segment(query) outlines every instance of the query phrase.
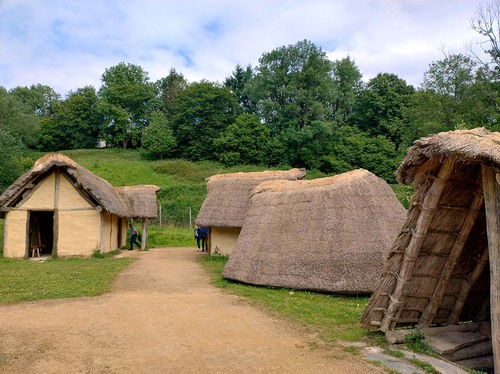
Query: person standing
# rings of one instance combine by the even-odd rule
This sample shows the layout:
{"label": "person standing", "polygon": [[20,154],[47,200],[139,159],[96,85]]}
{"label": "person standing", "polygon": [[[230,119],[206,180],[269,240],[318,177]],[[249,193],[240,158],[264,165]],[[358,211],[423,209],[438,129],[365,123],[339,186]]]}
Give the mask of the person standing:
{"label": "person standing", "polygon": [[131,232],[130,242],[130,246],[129,250],[133,250],[133,245],[136,244],[139,250],[141,248],[141,246],[137,241],[138,234],[136,229],[134,225],[131,222],[129,225]]}
{"label": "person standing", "polygon": [[200,251],[201,232],[201,228],[196,225],[195,224],[194,231],[194,238],[196,239],[197,245],[197,251]]}
{"label": "person standing", "polygon": [[208,234],[209,232],[207,227],[201,227],[200,229],[202,252],[207,252],[208,254]]}

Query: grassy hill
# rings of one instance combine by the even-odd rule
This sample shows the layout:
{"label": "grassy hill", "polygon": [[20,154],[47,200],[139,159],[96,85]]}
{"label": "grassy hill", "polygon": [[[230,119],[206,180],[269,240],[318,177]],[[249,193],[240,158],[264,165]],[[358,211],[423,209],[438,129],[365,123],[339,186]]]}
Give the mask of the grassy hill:
{"label": "grassy hill", "polygon": [[[218,173],[261,171],[267,168],[256,166],[240,166],[227,168],[218,163],[206,161],[198,162],[192,162],[184,160],[148,160],[142,157],[139,151],[115,149],[94,149],[90,150],[73,150],[60,152],[73,159],[77,163],[110,182],[114,186],[120,186],[144,184],[153,184],[161,187],[158,197],[158,201],[161,208],[161,221],[153,222],[150,232],[150,246],[195,246],[190,224],[193,224],[206,195],[206,185],[205,178]],[[411,190],[405,186],[394,185],[392,186],[403,205],[408,206]],[[308,171],[306,178],[311,179],[326,176],[320,172]],[[0,237],[3,233],[3,222],[0,222]]]}

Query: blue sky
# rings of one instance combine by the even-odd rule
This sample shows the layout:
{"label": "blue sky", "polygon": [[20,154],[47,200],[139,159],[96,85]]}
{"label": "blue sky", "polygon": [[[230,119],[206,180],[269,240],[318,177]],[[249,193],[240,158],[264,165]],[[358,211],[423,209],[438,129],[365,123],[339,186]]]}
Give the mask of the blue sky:
{"label": "blue sky", "polygon": [[233,71],[236,64],[256,66],[261,55],[274,49],[306,39],[321,47],[333,61],[349,56],[355,61],[366,81],[381,72],[393,73],[417,87],[422,83],[424,73],[431,62],[443,59],[443,52],[464,53],[468,43],[474,45],[479,35],[469,27],[481,0],[207,0],[0,0],[0,85],[8,89],[40,83],[51,86],[63,96],[72,90],[89,85],[100,88],[100,79],[105,69],[122,62],[140,65],[154,82],[167,75],[173,67],[191,82],[203,79],[222,82]]}

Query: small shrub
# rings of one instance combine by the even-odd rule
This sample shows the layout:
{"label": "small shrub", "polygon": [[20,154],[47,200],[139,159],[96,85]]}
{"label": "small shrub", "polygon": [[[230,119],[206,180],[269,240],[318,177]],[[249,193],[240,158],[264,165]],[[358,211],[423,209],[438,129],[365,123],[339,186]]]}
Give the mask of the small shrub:
{"label": "small shrub", "polygon": [[431,354],[433,353],[432,349],[430,348],[424,340],[424,335],[418,330],[414,332],[406,335],[405,336],[405,341],[408,348],[412,351],[416,353]]}

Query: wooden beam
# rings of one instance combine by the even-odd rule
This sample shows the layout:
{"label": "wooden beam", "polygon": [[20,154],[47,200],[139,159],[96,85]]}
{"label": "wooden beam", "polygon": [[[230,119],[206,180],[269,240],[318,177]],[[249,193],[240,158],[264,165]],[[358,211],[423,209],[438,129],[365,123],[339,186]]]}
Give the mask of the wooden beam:
{"label": "wooden beam", "polygon": [[106,212],[102,211],[100,213],[100,238],[99,249],[100,253],[104,253],[105,249],[105,228]]}
{"label": "wooden beam", "polygon": [[395,289],[391,295],[391,301],[381,324],[381,330],[385,332],[391,330],[396,324],[397,320],[401,314],[404,302],[404,289],[412,274],[413,268],[423,242],[426,236],[429,225],[433,217],[441,195],[447,181],[452,173],[455,164],[453,158],[448,158],[441,167],[431,186],[429,188],[423,202],[418,220],[408,246],[404,252],[404,258],[400,268]]}
{"label": "wooden beam", "polygon": [[499,170],[482,164],[483,187],[485,203],[487,233],[490,270],[490,299],[491,315],[492,339],[494,362],[496,370],[500,371],[500,186],[496,178]]}
{"label": "wooden beam", "polygon": [[148,219],[143,217],[142,222],[141,243],[141,250],[145,251],[147,247],[148,231]]}
{"label": "wooden beam", "polygon": [[429,327],[441,303],[450,279],[465,245],[476,220],[483,203],[483,195],[481,191],[476,192],[468,213],[463,223],[457,238],[451,250],[448,258],[442,269],[440,277],[435,288],[430,302],[421,315],[418,325],[418,327]]}
{"label": "wooden beam", "polygon": [[456,298],[455,304],[452,311],[449,316],[447,323],[451,325],[455,325],[459,322],[459,318],[461,313],[467,297],[472,287],[475,283],[481,274],[484,268],[488,262],[489,256],[488,249],[486,248],[473,271],[468,277],[463,280],[460,289],[459,293]]}
{"label": "wooden beam", "polygon": [[53,239],[52,252],[53,258],[57,256],[58,243],[59,233],[59,206],[60,184],[60,169],[55,167],[55,173],[54,196],[54,205],[53,228]]}

